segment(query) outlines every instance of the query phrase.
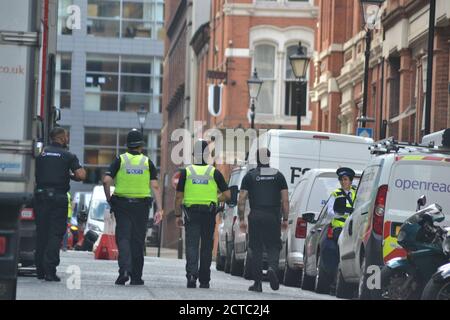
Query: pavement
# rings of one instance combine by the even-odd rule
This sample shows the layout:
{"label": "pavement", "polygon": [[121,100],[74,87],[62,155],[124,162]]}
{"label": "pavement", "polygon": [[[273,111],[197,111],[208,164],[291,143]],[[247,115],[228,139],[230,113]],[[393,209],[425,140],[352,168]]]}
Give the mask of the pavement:
{"label": "pavement", "polygon": [[144,277],[145,286],[116,286],[114,282],[118,274],[118,268],[117,261],[95,260],[92,252],[83,252],[73,251],[61,252],[61,263],[57,271],[62,280],[58,283],[41,281],[31,276],[22,276],[18,278],[17,300],[333,300],[337,298],[327,295],[321,295],[295,288],[280,286],[279,291],[272,291],[268,282],[263,282],[263,293],[248,292],[248,287],[253,283],[240,277],[233,276],[216,270],[214,262],[211,268],[211,289],[186,289],[185,266],[185,260],[176,259],[177,255],[177,250],[165,249],[161,251],[161,258],[156,257],[156,252],[152,247],[145,258]]}

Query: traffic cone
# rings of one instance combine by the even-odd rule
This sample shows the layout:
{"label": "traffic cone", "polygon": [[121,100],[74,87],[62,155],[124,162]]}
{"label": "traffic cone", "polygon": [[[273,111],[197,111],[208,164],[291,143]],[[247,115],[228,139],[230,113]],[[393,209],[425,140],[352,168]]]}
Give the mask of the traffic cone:
{"label": "traffic cone", "polygon": [[118,258],[118,249],[116,244],[115,235],[105,234],[100,235],[100,240],[98,245],[94,253],[95,259],[106,260],[117,260]]}
{"label": "traffic cone", "polygon": [[98,244],[94,251],[95,259],[110,260],[118,260],[118,250],[116,242],[115,233],[115,220],[113,214],[105,214],[104,221],[104,233],[100,237]]}

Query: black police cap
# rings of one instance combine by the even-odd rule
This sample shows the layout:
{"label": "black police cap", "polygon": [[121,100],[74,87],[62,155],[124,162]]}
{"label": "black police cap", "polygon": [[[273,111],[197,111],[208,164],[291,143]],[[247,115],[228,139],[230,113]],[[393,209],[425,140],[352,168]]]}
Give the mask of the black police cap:
{"label": "black police cap", "polygon": [[200,139],[196,141],[194,145],[193,155],[202,155],[208,147],[208,143],[206,140]]}
{"label": "black police cap", "polygon": [[140,131],[136,129],[132,129],[128,134],[127,139],[127,147],[132,148],[134,148],[139,147],[144,145],[143,137]]}
{"label": "black police cap", "polygon": [[337,169],[336,174],[338,175],[339,179],[345,176],[350,177],[348,178],[353,179],[355,175],[355,171],[350,168],[344,167]]}

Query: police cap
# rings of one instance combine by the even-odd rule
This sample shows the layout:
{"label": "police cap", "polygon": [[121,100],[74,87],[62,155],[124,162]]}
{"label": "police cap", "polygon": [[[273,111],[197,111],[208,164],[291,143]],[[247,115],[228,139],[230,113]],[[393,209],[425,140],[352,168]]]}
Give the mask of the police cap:
{"label": "police cap", "polygon": [[355,175],[355,171],[350,168],[344,167],[337,169],[336,174],[337,174],[339,179],[340,179],[345,176],[349,177],[352,181]]}
{"label": "police cap", "polygon": [[136,148],[144,145],[143,137],[140,131],[136,129],[132,129],[128,134],[127,139],[127,147],[132,148]]}

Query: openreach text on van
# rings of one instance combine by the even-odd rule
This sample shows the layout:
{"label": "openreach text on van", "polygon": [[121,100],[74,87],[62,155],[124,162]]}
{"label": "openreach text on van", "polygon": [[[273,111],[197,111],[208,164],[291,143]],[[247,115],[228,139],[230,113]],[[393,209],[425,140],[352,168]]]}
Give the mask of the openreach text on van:
{"label": "openreach text on van", "polygon": [[403,191],[413,189],[411,190],[429,191],[445,193],[450,193],[450,184],[433,182],[404,179],[399,179],[395,180],[395,187],[399,189],[402,189]]}

